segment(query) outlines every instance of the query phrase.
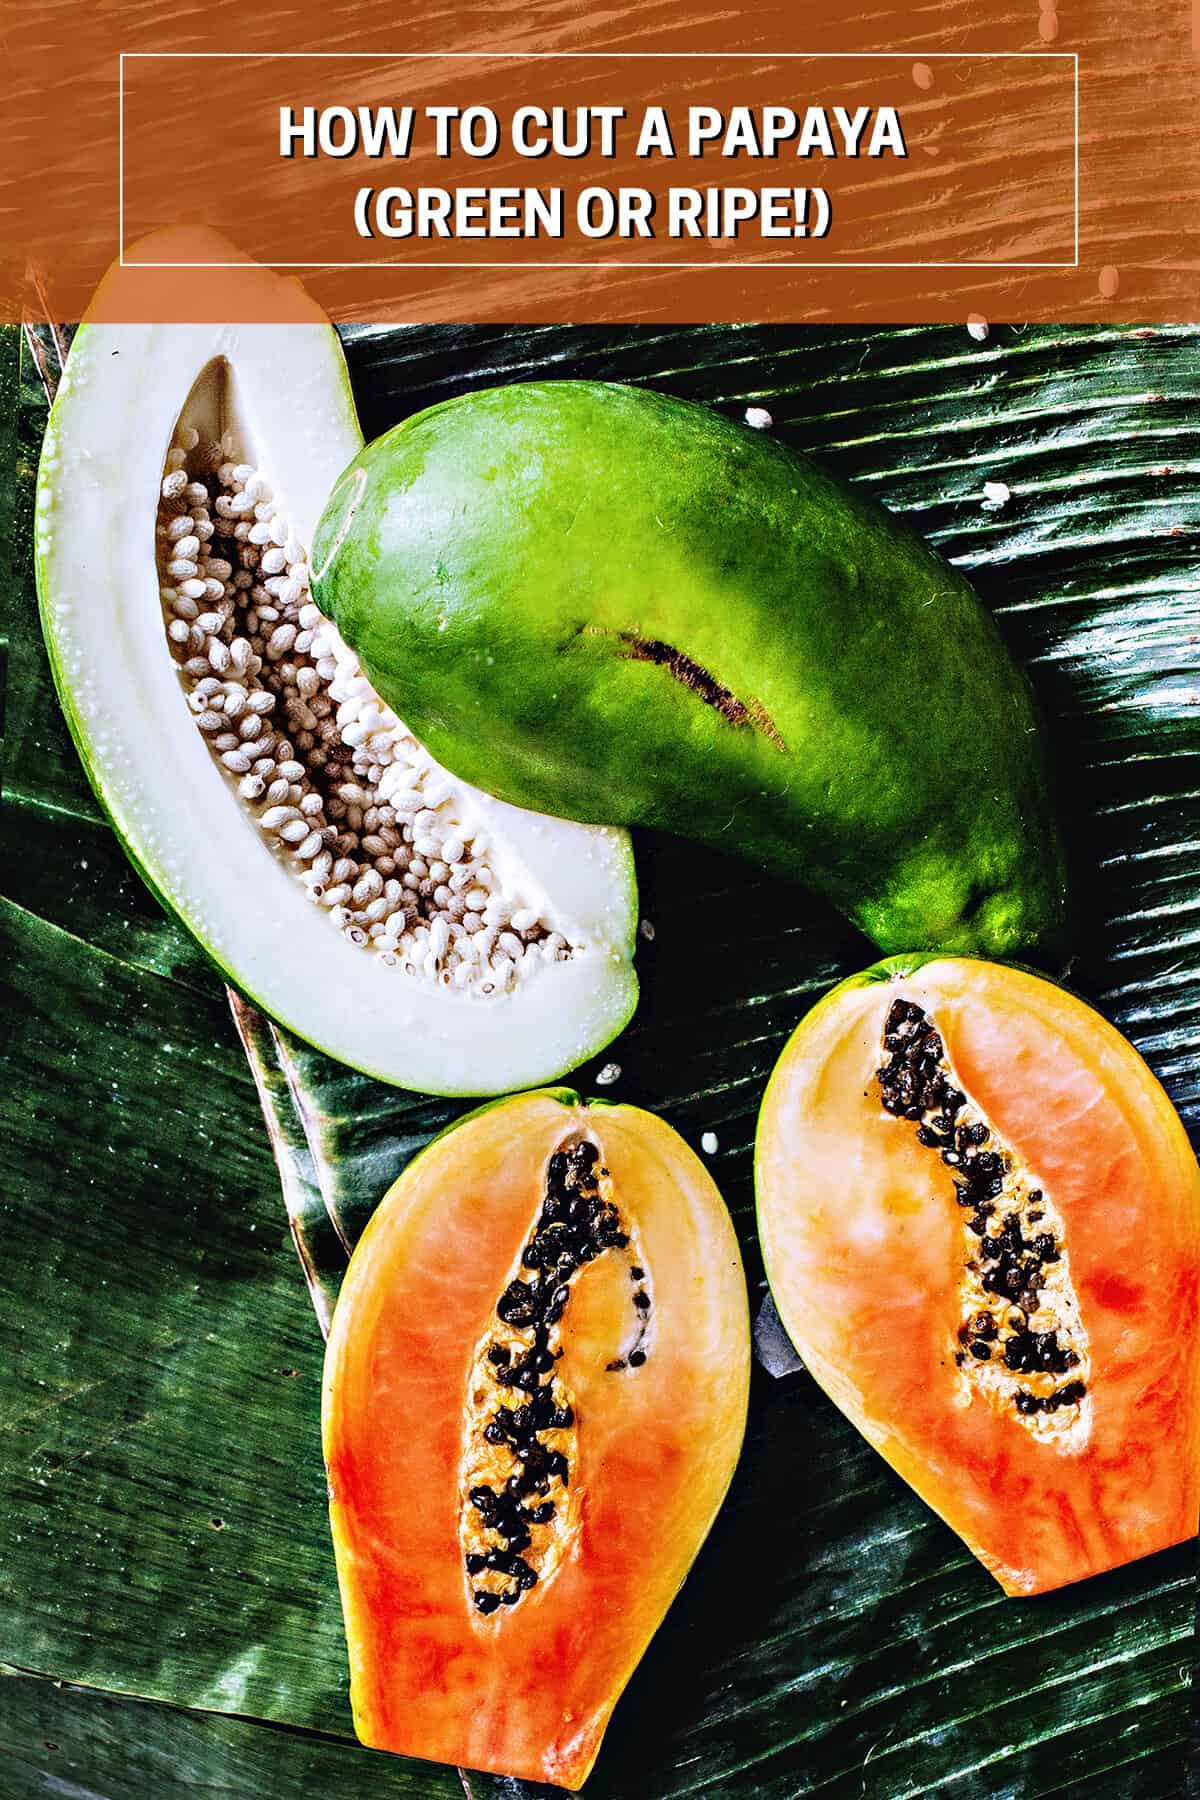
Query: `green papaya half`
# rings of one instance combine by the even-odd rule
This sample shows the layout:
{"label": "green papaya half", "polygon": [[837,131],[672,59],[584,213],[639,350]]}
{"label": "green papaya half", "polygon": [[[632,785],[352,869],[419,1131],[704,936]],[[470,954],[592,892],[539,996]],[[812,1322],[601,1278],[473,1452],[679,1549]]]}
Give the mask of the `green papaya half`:
{"label": "green papaya half", "polygon": [[619,385],[566,381],[483,390],[432,408],[400,425],[355,456],[332,494],[314,537],[313,589],[379,690],[455,774],[507,800],[584,821],[652,825],[740,852],[823,892],[884,949],[936,947],[1002,955],[1053,943],[1065,919],[1065,878],[1033,696],[968,582],[879,507],[773,440],[696,405]]}
{"label": "green papaya half", "polygon": [[[345,1063],[407,1089],[454,1095],[494,1094],[560,1076],[611,1041],[635,1007],[636,889],[628,835],[513,808],[449,775],[371,689],[353,655],[311,600],[307,554],[316,520],[340,469],[362,446],[338,334],[310,300],[275,274],[244,263],[229,270],[229,312],[279,323],[129,324],[133,268],[113,271],[76,336],[49,423],[39,471],[36,564],[43,628],[56,685],[84,767],[134,864],[234,984],[290,1029]],[[155,238],[150,253],[165,263],[230,262],[230,248],[211,234],[172,230]]]}

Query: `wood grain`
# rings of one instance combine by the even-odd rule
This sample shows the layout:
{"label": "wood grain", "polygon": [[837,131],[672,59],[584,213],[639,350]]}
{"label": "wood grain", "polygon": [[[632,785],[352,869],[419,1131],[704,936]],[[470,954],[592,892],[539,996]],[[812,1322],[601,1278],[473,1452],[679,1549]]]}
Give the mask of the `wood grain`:
{"label": "wood grain", "polygon": [[[908,163],[831,170],[830,179],[875,234],[942,262],[961,258],[990,218],[998,248],[1057,244],[1075,132],[1071,108],[1059,92],[1036,98],[1043,64],[984,91],[976,136],[939,137],[963,87],[944,54],[1073,54],[1079,57],[1080,252],[1078,266],[1064,269],[809,269],[791,246],[781,268],[744,267],[745,247],[712,250],[713,269],[648,268],[635,244],[629,268],[421,269],[402,246],[386,269],[314,268],[305,276],[315,295],[338,320],[839,321],[1090,319],[1185,322],[1195,316],[1200,135],[1191,16],[1177,0],[1084,0],[1060,9],[1049,0],[946,0],[915,10],[892,4],[798,15],[775,0],[750,11],[653,3],[596,13],[571,0],[455,10],[432,4],[403,16],[375,0],[347,12],[295,1],[255,13],[231,0],[176,4],[167,15],[141,0],[91,7],[74,0],[18,0],[12,11],[12,105],[3,119],[12,141],[0,162],[0,200],[11,222],[0,272],[0,302],[15,317],[39,271],[58,317],[76,316],[119,246],[118,54],[184,55],[182,95],[163,95],[163,113],[130,128],[131,224],[221,223],[248,254],[281,254],[272,221],[286,216],[288,247],[302,260],[334,255],[321,244],[355,184],[344,164],[283,164],[259,146],[273,55],[288,51],[365,54],[615,52],[675,57],[655,70],[655,97],[688,99],[714,78],[681,58],[705,51],[723,80],[737,52],[756,70],[779,51],[896,53],[917,148]],[[500,102],[597,98],[586,89],[588,62],[489,66]],[[388,66],[358,64],[350,102],[388,92]],[[427,77],[431,94],[465,80],[462,64],[443,63]],[[994,128],[1010,108],[1033,108],[1016,139]],[[224,65],[195,61],[199,52],[237,53],[246,86]],[[220,277],[201,299],[197,275],[194,303],[219,310]],[[195,103],[209,129],[186,137],[183,124]],[[776,100],[808,100],[795,93],[781,72]],[[649,65],[629,63],[635,88]]]}

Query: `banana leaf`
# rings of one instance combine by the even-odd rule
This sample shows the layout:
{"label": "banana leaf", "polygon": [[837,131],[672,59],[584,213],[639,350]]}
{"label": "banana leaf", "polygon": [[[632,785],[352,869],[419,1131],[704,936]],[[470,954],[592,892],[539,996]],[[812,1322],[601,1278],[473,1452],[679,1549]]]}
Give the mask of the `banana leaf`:
{"label": "banana leaf", "polygon": [[[102,1794],[190,1794],[200,1713],[347,1737],[343,1643],[324,1520],[317,1423],[320,1342],[350,1245],[402,1164],[462,1106],[397,1093],[343,1070],[237,1004],[127,871],[79,772],[48,687],[28,582],[28,480],[44,415],[27,369],[20,450],[6,820],[10,1156],[0,1294],[10,1364],[0,1498],[5,1538],[0,1656],[18,1669],[194,1709],[112,1711],[109,1732],[175,1744],[177,1787],[137,1770],[124,1788],[79,1726],[76,1783]],[[635,380],[730,411],[767,406],[778,434],[864,484],[968,569],[1038,688],[1051,725],[1079,873],[1076,942],[1068,976],[1142,1048],[1196,1135],[1200,1130],[1200,589],[1197,585],[1200,437],[1194,406],[1199,329],[1007,328],[978,345],[961,329],[423,327],[347,330],[346,347],[367,433],[468,387],[547,374]],[[1171,1795],[1184,1781],[1193,1655],[1194,1546],[1185,1546],[1058,1595],[1008,1602],[958,1542],[875,1457],[799,1369],[776,1379],[757,1371],[747,1449],[722,1519],[618,1710],[589,1791],[600,1800],[825,1796]],[[766,1075],[791,1027],[829,983],[871,957],[862,939],[797,890],[663,837],[640,839],[643,1001],[633,1025],[603,1057],[621,1065],[613,1094],[656,1107],[692,1141],[717,1133],[712,1165],[738,1225],[756,1304],[761,1292],[749,1176],[754,1118]],[[453,1793],[454,1774],[347,1749],[364,1793]],[[231,1739],[205,1779],[238,1794],[288,1792],[238,1764]],[[476,1798],[532,1796],[530,1786],[469,1776]],[[69,1693],[60,1716],[137,1704]],[[317,1322],[289,1265],[288,1234],[299,1247]],[[28,1751],[26,1791],[59,1777]],[[984,480],[1008,484],[1008,503],[984,507]]]}
{"label": "banana leaf", "polygon": [[9,1800],[105,1800],[145,1795],[148,1800],[182,1800],[186,1796],[228,1796],[232,1800],[261,1795],[280,1800],[464,1800],[462,1784],[454,1771],[422,1768],[358,1748],[342,1739],[267,1727],[253,1721],[159,1705],[40,1678],[12,1675],[0,1685],[0,1788]]}

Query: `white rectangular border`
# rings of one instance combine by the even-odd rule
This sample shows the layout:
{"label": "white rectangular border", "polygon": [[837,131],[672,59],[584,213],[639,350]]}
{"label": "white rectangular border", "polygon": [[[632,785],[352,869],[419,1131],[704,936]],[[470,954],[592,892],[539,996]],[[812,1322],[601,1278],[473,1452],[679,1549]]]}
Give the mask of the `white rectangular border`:
{"label": "white rectangular border", "polygon": [[119,240],[118,264],[123,268],[240,268],[244,262],[124,262],[124,78],[126,60],[442,60],[666,60],[767,61],[804,60],[1060,60],[1074,63],[1074,255],[1071,261],[1008,262],[985,259],[957,262],[833,260],[737,259],[683,261],[669,256],[629,259],[549,260],[505,259],[403,262],[394,258],[371,258],[342,263],[323,261],[260,262],[257,266],[275,269],[331,269],[388,268],[405,273],[439,269],[656,269],[729,270],[747,268],[793,271],[840,268],[895,269],[1062,269],[1079,267],[1080,235],[1079,52],[749,52],[660,52],[582,51],[428,52],[126,52],[119,54],[118,221]]}

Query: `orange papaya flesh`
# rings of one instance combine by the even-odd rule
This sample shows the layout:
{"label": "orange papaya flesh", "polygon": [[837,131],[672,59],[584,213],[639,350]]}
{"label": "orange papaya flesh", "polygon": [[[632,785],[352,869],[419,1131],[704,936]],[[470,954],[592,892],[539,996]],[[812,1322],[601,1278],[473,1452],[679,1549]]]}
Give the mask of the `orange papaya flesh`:
{"label": "orange papaya flesh", "polygon": [[1165,1093],[1132,1046],[1087,1004],[1036,974],[973,959],[894,958],[836,988],[799,1025],[774,1071],[762,1106],[756,1148],[757,1210],[766,1269],[777,1308],[808,1369],[838,1406],[1013,1595],[1054,1589],[1192,1537],[1200,1504],[1200,1175],[1186,1135]]}
{"label": "orange papaya flesh", "polygon": [[336,1309],[326,1359],[322,1423],[333,1538],[346,1625],[355,1729],[368,1746],[577,1789],[592,1766],[611,1711],[707,1534],[730,1480],[744,1434],[750,1362],[747,1298],[736,1238],[718,1191],[700,1160],[665,1123],[631,1106],[587,1106],[572,1095],[542,1090],[492,1104],[445,1133],[408,1167],[380,1205],[354,1253]]}

